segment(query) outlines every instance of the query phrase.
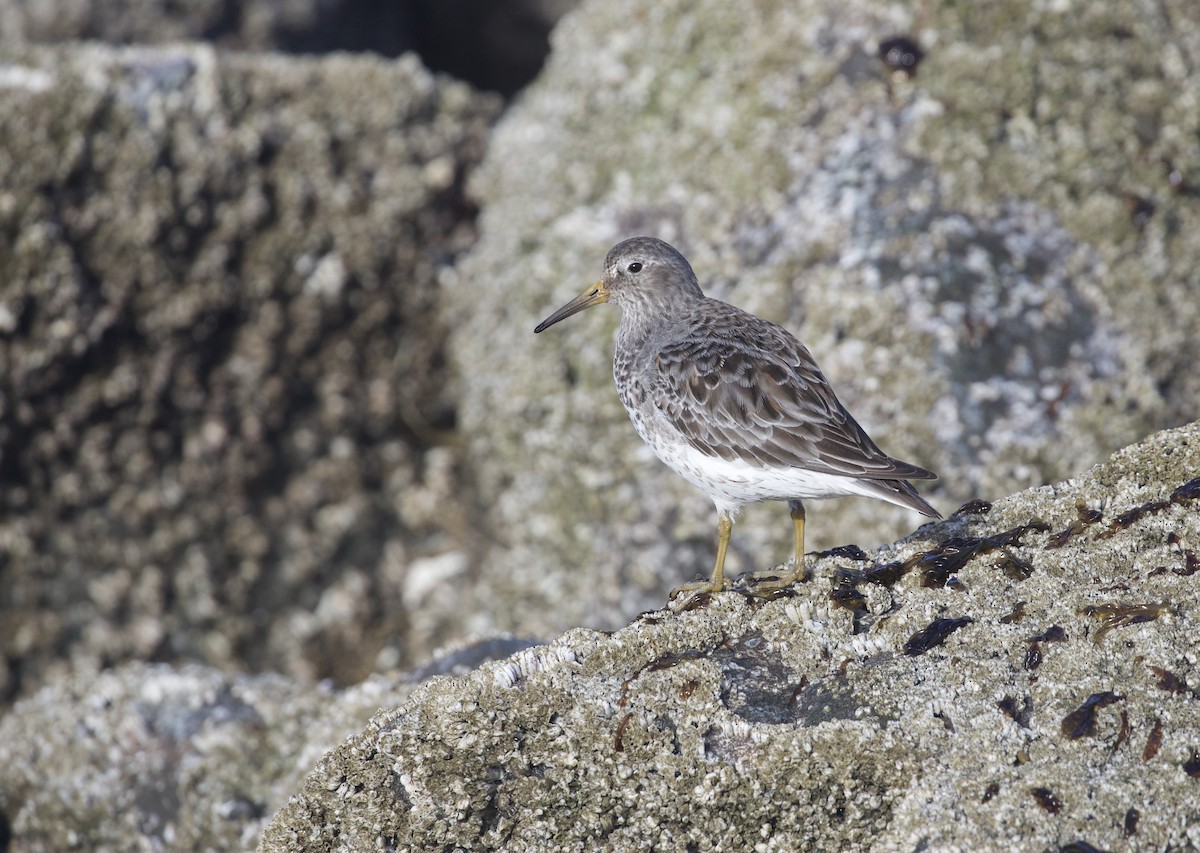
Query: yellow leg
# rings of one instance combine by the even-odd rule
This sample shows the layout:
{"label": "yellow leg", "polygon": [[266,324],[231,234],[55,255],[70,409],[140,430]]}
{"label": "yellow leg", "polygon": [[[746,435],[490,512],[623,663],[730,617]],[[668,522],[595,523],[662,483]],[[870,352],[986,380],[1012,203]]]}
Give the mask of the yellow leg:
{"label": "yellow leg", "polygon": [[732,530],[732,520],[730,516],[720,512],[718,522],[718,543],[716,559],[711,578],[711,590],[715,592],[723,590],[726,585],[724,574],[724,563]]}
{"label": "yellow leg", "polygon": [[724,575],[724,565],[733,524],[731,516],[721,511],[718,516],[718,542],[716,559],[710,580],[686,584],[671,591],[671,598],[690,593],[711,593],[723,591],[730,585]]}
{"label": "yellow leg", "polygon": [[805,549],[805,510],[800,500],[793,500],[788,502],[794,527],[795,549],[794,561],[792,570],[784,572],[770,571],[758,572],[748,576],[750,583],[746,590],[749,594],[773,597],[772,593],[778,593],[805,579],[804,553]]}
{"label": "yellow leg", "polygon": [[803,573],[805,546],[805,523],[806,517],[803,505],[799,500],[789,501],[790,514],[794,525],[795,547],[795,566],[798,572]]}

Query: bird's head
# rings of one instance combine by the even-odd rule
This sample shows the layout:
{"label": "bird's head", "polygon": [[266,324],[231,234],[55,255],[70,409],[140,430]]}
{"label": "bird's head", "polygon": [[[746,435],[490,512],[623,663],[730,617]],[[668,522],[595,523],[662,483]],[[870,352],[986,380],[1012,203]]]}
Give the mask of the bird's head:
{"label": "bird's head", "polygon": [[609,252],[605,260],[603,277],[594,285],[542,321],[533,331],[538,333],[566,318],[602,302],[612,302],[628,312],[703,297],[694,273],[684,256],[666,242],[650,237],[636,237],[617,244]]}

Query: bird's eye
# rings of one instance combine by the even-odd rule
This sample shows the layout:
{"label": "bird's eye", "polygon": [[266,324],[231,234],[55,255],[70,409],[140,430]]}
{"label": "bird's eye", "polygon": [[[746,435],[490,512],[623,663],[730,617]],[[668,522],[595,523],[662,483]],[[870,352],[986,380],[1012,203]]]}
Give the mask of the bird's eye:
{"label": "bird's eye", "polygon": [[639,262],[633,262],[628,265],[627,270],[630,273],[636,274],[642,270],[643,264]]}

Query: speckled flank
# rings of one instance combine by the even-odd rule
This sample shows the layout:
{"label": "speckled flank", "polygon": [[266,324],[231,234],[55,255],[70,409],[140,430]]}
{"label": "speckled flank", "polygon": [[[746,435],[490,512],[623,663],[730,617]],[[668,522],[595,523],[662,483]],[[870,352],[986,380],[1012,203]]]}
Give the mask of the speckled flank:
{"label": "speckled flank", "polygon": [[[850,477],[833,475],[797,467],[784,470],[769,470],[738,460],[725,460],[705,454],[689,445],[661,440],[660,435],[640,427],[645,419],[631,412],[631,418],[637,431],[663,462],[710,497],[719,512],[735,514],[747,503],[770,501],[785,501],[799,496],[808,499],[823,499],[847,496],[860,496],[891,500],[890,496],[879,494],[870,482]],[[892,502],[910,509],[908,504],[898,498]]]}

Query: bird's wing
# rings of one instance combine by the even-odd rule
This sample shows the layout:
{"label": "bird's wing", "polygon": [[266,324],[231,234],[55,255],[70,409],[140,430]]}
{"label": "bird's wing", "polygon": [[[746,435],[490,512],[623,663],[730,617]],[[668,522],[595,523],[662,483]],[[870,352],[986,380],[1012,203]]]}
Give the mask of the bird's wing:
{"label": "bird's wing", "polygon": [[700,326],[691,334],[661,346],[656,359],[658,381],[651,392],[656,406],[693,447],[711,456],[768,467],[796,467],[828,474],[871,479],[936,479],[936,475],[920,467],[891,458],[881,451],[839,402],[806,348],[783,328],[733,308],[712,326]]}

